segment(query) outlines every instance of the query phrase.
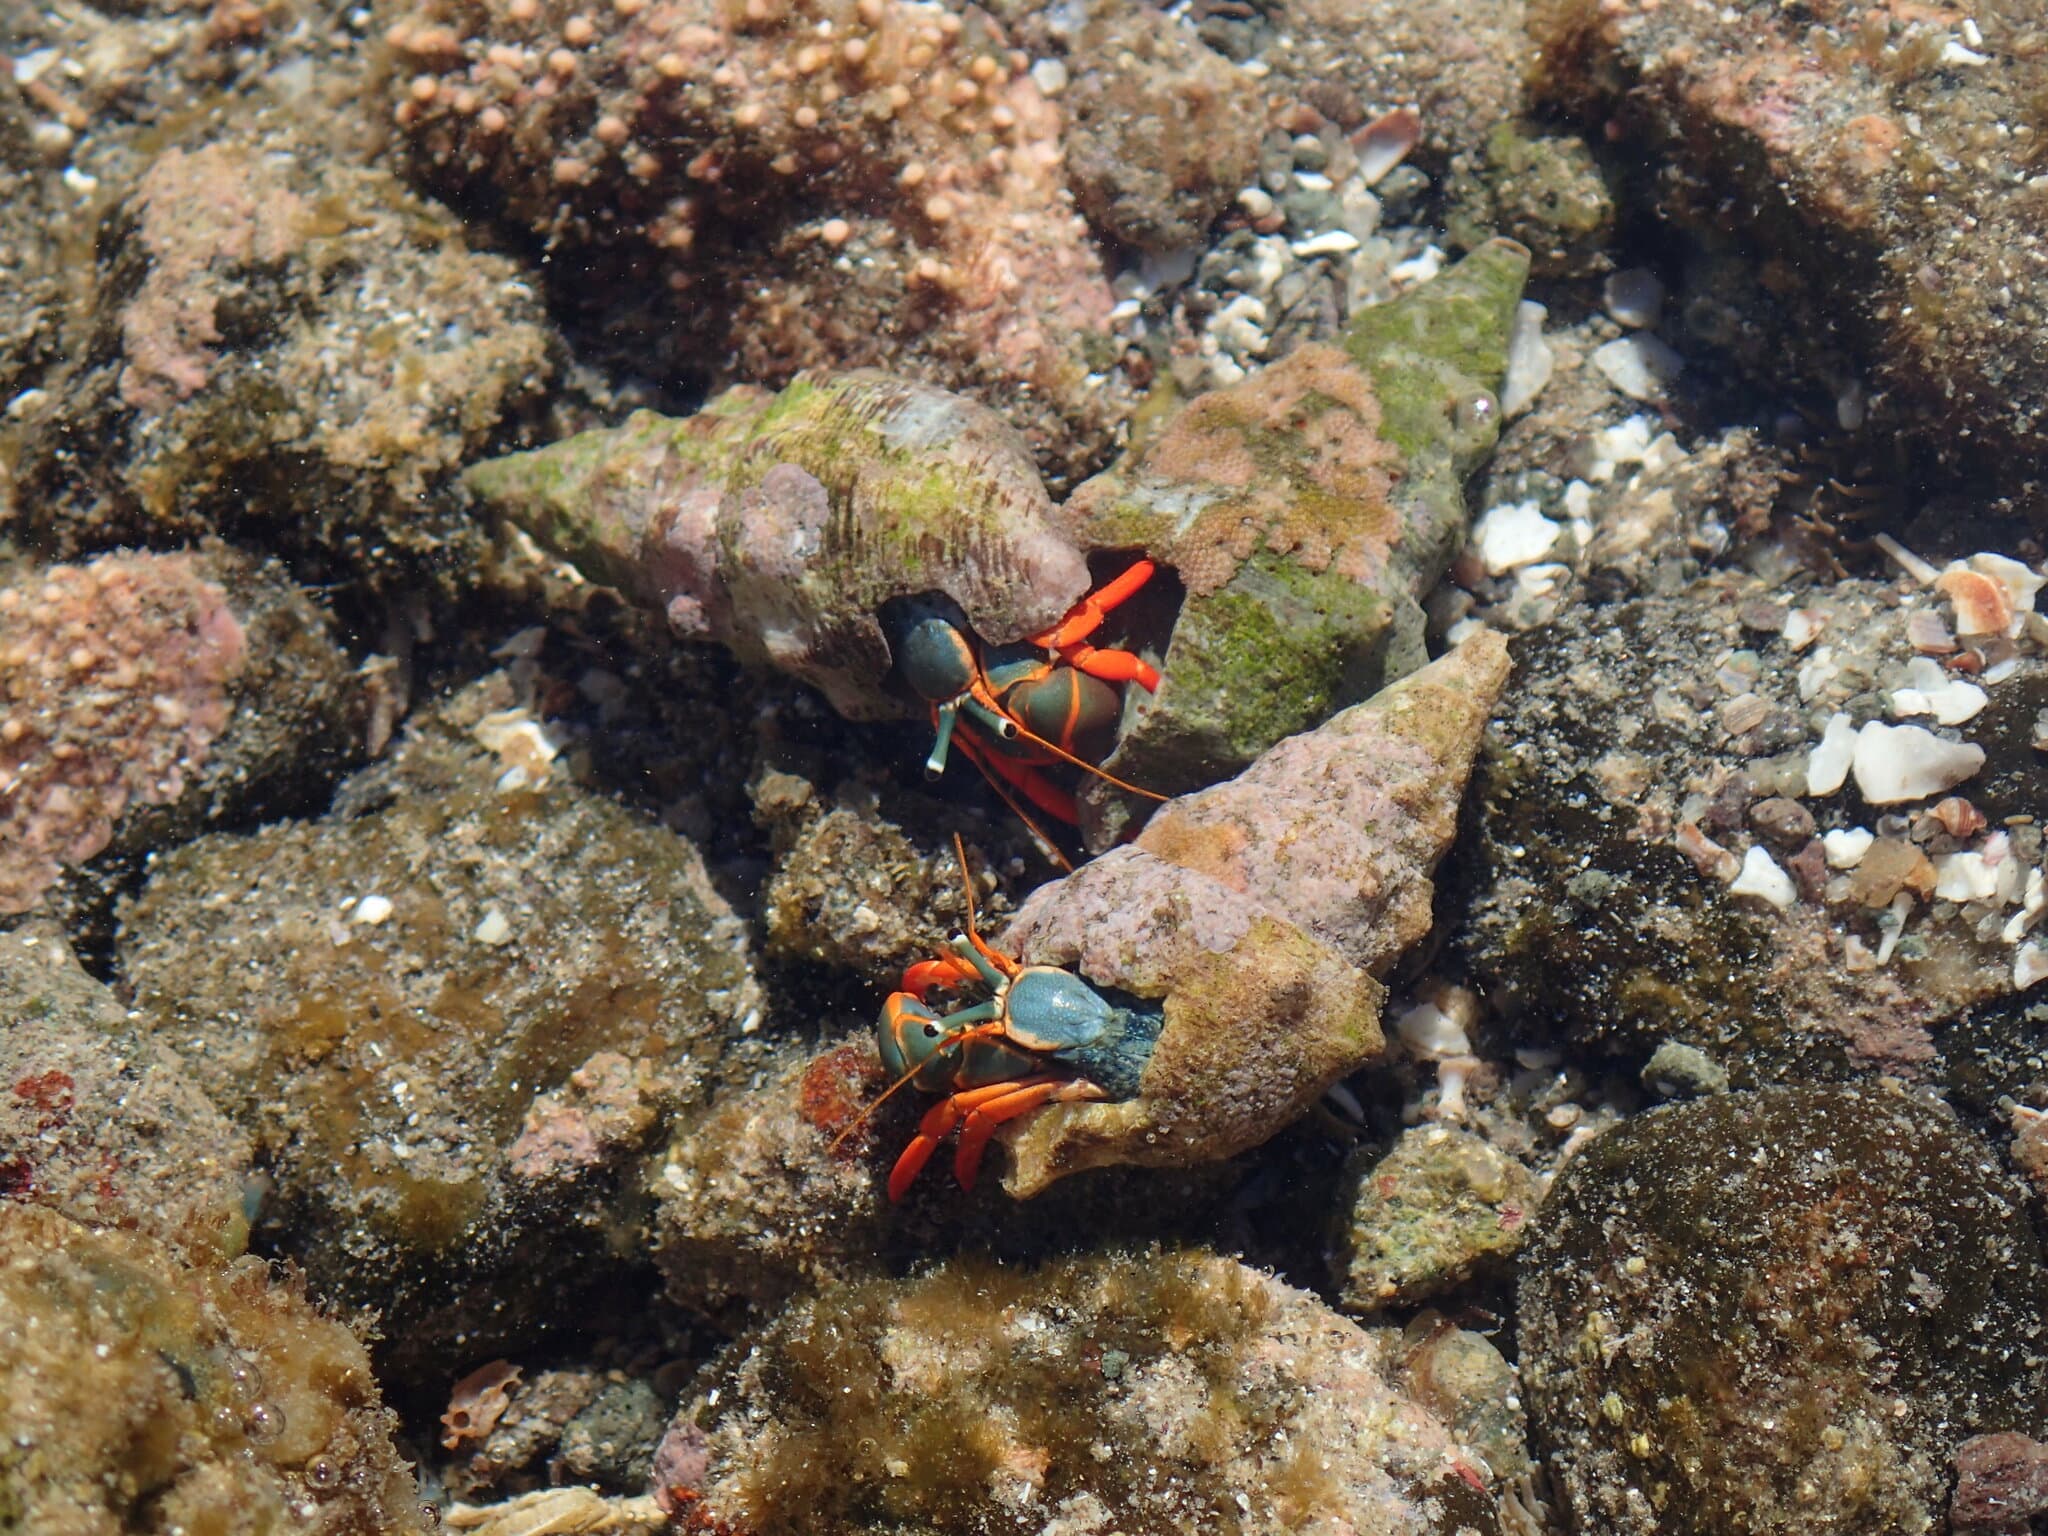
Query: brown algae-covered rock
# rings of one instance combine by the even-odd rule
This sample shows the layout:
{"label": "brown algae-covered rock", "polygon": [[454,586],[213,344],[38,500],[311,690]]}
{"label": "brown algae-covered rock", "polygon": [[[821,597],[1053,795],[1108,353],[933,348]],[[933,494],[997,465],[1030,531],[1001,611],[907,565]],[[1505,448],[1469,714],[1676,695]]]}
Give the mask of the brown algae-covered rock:
{"label": "brown algae-covered rock", "polygon": [[215,546],[193,554],[114,553],[80,566],[20,567],[0,590],[0,822],[0,918],[34,909],[66,872],[103,854],[133,855],[186,838],[216,816],[251,812],[334,771],[361,747],[364,693],[324,614],[275,569]]}
{"label": "brown algae-covered rock", "polygon": [[716,893],[692,845],[567,782],[487,753],[466,732],[518,748],[499,681],[486,680],[415,728],[393,761],[346,787],[342,808],[319,822],[277,824],[249,837],[210,836],[159,860],[149,885],[123,912],[122,961],[139,1009],[231,1116],[254,1131],[274,1182],[273,1235],[336,1303],[380,1309],[390,1350],[429,1360],[458,1333],[479,1351],[560,1317],[561,1288],[603,1279],[632,1245],[639,1154],[758,1005],[742,925]]}
{"label": "brown algae-covered rock", "polygon": [[1252,78],[1203,45],[1186,19],[1145,8],[1104,8],[1076,38],[1062,104],[1069,117],[1065,135],[1067,176],[1082,210],[1096,226],[1119,242],[1142,251],[1162,252],[1201,247],[1214,220],[1254,178],[1265,115],[1261,94]]}
{"label": "brown algae-covered rock", "polygon": [[246,1186],[251,1150],[248,1134],[225,1119],[167,1045],[142,1039],[115,995],[83,972],[54,925],[32,923],[0,935],[0,1198],[46,1205],[84,1222],[141,1230],[199,1258],[233,1258],[247,1243]]}
{"label": "brown algae-covered rock", "polygon": [[[1355,314],[1339,347],[1309,345],[1229,388],[1202,394],[1169,419],[1114,469],[1080,487],[1058,515],[1078,539],[1101,549],[1139,548],[1175,571],[1186,591],[1164,656],[1162,688],[1135,708],[1106,767],[1123,779],[1163,793],[1183,792],[1230,776],[1284,736],[1302,731],[1424,664],[1422,598],[1441,577],[1465,531],[1463,485],[1494,442],[1508,337],[1527,269],[1527,252],[1496,240],[1408,296]],[[1105,847],[1135,808],[1099,785],[1087,796],[1094,808],[1093,841]]]}
{"label": "brown algae-covered rock", "polygon": [[650,1183],[660,1203],[655,1250],[673,1299],[697,1314],[730,1319],[746,1306],[776,1307],[801,1291],[873,1271],[888,1236],[888,1216],[877,1182],[864,1163],[831,1155],[830,1143],[886,1085],[870,1042],[865,1038],[778,1066],[761,1085],[731,1092],[676,1133]]}
{"label": "brown algae-covered rock", "polygon": [[[1845,340],[1847,370],[1866,368],[1870,396],[1891,423],[1914,427],[1937,454],[2041,498],[2039,466],[2048,441],[2048,284],[2034,256],[2040,221],[2030,201],[2010,194],[2039,168],[2028,138],[2013,130],[2048,86],[2039,9],[2023,0],[1924,15],[1880,0],[1848,0],[1810,18],[1769,6],[1692,7],[1547,0],[1529,6],[1529,28],[1544,52],[1537,94],[1580,114],[1648,159],[1661,214],[1756,271],[1733,326],[1754,328],[1754,310],[1779,310],[1767,344],[1746,360],[1778,391],[1803,366],[1824,386]],[[1731,198],[1746,209],[1737,231],[1726,228]]]}
{"label": "brown algae-covered rock", "polygon": [[1748,1536],[1833,1529],[1870,1534],[1924,1532],[1939,1526],[1952,1453],[1969,1435],[1995,1429],[2039,1433],[2048,1405],[2039,1334],[2048,1281],[2020,1191],[1999,1173],[1992,1153],[1941,1104],[1878,1088],[1801,1088],[1725,1095],[1641,1115],[1598,1138],[1565,1166],[1542,1209],[1521,1267],[1521,1350],[1533,1420],[1573,1526],[1628,1536]]}
{"label": "brown algae-covered rock", "polygon": [[888,600],[939,591],[957,601],[989,642],[1013,641],[1052,625],[1091,585],[1081,550],[1051,527],[1051,501],[1020,438],[989,409],[940,390],[871,372],[801,379],[775,396],[737,388],[680,422],[638,412],[622,426],[475,466],[465,478],[479,498],[573,560],[590,576],[665,609],[678,635],[721,641],[750,663],[771,665],[818,687],[848,719],[886,718],[906,711],[881,685],[892,663],[878,615]]}
{"label": "brown algae-covered rock", "polygon": [[279,1281],[262,1259],[194,1265],[144,1233],[91,1228],[38,1205],[0,1202],[0,1400],[0,1516],[11,1529],[53,1536],[119,1531],[175,1536],[179,1533],[289,1531],[325,1536],[404,1536],[427,1529],[413,1478],[392,1444],[393,1419],[381,1406],[366,1352],[345,1326],[324,1318],[305,1300],[296,1281]]}
{"label": "brown algae-covered rock", "polygon": [[1361,1529],[1390,1536],[1491,1536],[1499,1528],[1483,1465],[1392,1381],[1399,1351],[1274,1278],[1210,1253],[1143,1250],[1063,1260],[1035,1269],[956,1259],[913,1281],[872,1280],[800,1302],[734,1350],[714,1396],[703,1398],[670,1430],[670,1459],[695,1471],[696,1513],[766,1536],[837,1536],[908,1529],[1104,1531],[1232,1530],[1244,1536],[1332,1536]]}
{"label": "brown algae-covered rock", "polygon": [[1502,1272],[1523,1241],[1540,1197],[1535,1177],[1521,1162],[1470,1132],[1446,1125],[1425,1125],[1406,1130],[1390,1149],[1369,1151],[1355,1158],[1347,1172],[1356,1189],[1338,1223],[1335,1268],[1341,1291],[1340,1302],[1347,1310],[1370,1313],[1392,1306],[1409,1306],[1458,1286],[1482,1271]]}
{"label": "brown algae-covered rock", "polygon": [[39,546],[65,556],[125,538],[155,543],[261,527],[272,545],[343,571],[447,578],[472,570],[482,551],[474,524],[434,491],[502,431],[545,381],[552,363],[537,292],[505,258],[467,251],[452,217],[411,195],[385,171],[348,163],[297,130],[261,118],[243,132],[195,147],[165,149],[103,229],[89,334],[22,421],[19,471],[26,533]]}
{"label": "brown algae-covered rock", "polygon": [[1133,847],[1117,849],[1032,895],[1001,939],[1027,962],[1073,967],[1090,982],[1162,1001],[1165,1023],[1133,1100],[1048,1107],[1010,1131],[1007,1189],[1023,1197],[1080,1168],[1116,1163],[1167,1166],[1224,1158],[1269,1139],[1334,1082],[1380,1053],[1381,974],[1430,927],[1430,872],[1455,830],[1456,808],[1490,706],[1507,673],[1500,637],[1484,632],[1458,650],[1314,732],[1282,743],[1246,773],[1252,785],[1224,784],[1170,805]]}

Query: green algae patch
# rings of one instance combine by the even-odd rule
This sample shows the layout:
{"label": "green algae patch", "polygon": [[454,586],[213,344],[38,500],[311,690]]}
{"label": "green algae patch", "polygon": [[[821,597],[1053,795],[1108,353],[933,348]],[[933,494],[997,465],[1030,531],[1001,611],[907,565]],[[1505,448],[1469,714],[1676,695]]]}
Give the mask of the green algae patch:
{"label": "green algae patch", "polygon": [[[1437,583],[1465,532],[1464,482],[1493,447],[1508,338],[1527,270],[1526,251],[1495,241],[1408,296],[1355,314],[1339,347],[1305,345],[1236,385],[1195,398],[1152,427],[1123,462],[1079,488],[1060,515],[1094,548],[1138,548],[1172,568],[1187,590],[1163,657],[1164,686],[1133,709],[1109,771],[1160,793],[1179,793],[1227,778],[1275,742],[1363,699],[1427,661],[1421,598]],[[1086,791],[1091,843],[1105,847],[1144,811],[1142,803],[1096,784]]]}

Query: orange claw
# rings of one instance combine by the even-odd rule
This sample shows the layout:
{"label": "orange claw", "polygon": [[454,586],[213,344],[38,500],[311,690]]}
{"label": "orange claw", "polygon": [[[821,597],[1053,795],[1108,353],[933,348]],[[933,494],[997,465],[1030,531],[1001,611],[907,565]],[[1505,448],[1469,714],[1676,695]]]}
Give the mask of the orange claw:
{"label": "orange claw", "polygon": [[1142,588],[1155,572],[1156,565],[1149,559],[1140,559],[1117,577],[1099,589],[1085,596],[1052,628],[1033,638],[1032,643],[1059,651],[1084,639],[1102,625],[1108,613]]}
{"label": "orange claw", "polygon": [[935,987],[953,988],[963,984],[973,984],[979,980],[979,974],[969,962],[957,956],[942,955],[937,958],[916,962],[904,971],[901,990],[916,997],[919,1002],[929,1002],[928,992]]}
{"label": "orange claw", "polygon": [[900,1202],[946,1136],[964,1121],[955,1159],[955,1174],[963,1190],[972,1190],[987,1143],[1001,1124],[1048,1103],[1103,1099],[1106,1095],[1100,1087],[1083,1079],[1041,1076],[1003,1082],[956,1093],[934,1105],[921,1119],[919,1129],[891,1170],[888,1189],[890,1201]]}

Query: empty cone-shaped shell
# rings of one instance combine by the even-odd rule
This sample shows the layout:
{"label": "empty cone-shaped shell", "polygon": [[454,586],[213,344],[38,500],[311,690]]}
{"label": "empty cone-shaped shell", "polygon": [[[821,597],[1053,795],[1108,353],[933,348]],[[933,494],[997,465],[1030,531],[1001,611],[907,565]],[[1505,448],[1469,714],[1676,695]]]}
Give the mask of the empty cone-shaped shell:
{"label": "empty cone-shaped shell", "polygon": [[1429,928],[1433,869],[1454,835],[1457,806],[1509,662],[1500,637],[1484,631],[1464,646],[1319,728],[1284,741],[1234,780],[1175,802],[1163,810],[1136,846],[1118,849],[1031,896],[1001,939],[1027,962],[1071,966],[1092,983],[1163,1001],[1165,1024],[1134,1099],[1049,1107],[1008,1131],[1010,1193],[1027,1197],[1073,1171],[1112,1164],[1179,1165],[1222,1159],[1264,1141],[1302,1113],[1330,1085],[1380,1054],[1381,975]]}

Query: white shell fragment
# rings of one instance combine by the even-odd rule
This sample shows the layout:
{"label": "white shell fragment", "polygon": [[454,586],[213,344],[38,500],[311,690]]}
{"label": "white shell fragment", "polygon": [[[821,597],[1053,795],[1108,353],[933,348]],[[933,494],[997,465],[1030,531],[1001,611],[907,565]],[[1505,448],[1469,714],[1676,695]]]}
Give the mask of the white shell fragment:
{"label": "white shell fragment", "polygon": [[1807,771],[1807,794],[1818,796],[1831,795],[1839,791],[1846,781],[1854,756],[1857,738],[1853,722],[1847,714],[1837,712],[1829,719],[1820,742],[1811,750]]}
{"label": "white shell fragment", "polygon": [[1960,785],[1979,771],[1985,760],[1985,751],[1975,744],[1951,742],[1919,726],[1890,726],[1872,720],[1856,736],[1852,768],[1860,792],[1868,803],[1882,805],[1922,799]]}
{"label": "white shell fragment", "polygon": [[1489,575],[1499,575],[1542,558],[1552,548],[1562,530],[1561,525],[1543,516],[1539,503],[1533,500],[1496,506],[1483,513],[1473,528],[1472,541]]}
{"label": "white shell fragment", "polygon": [[2013,982],[2015,990],[2023,991],[2048,978],[2048,950],[2036,943],[2029,943],[2018,950],[2015,957],[2013,972]]}
{"label": "white shell fragment", "polygon": [[1591,356],[1592,363],[1614,388],[1629,398],[1646,401],[1660,398],[1683,371],[1684,360],[1665,342],[1649,334],[1633,334],[1609,342],[1596,349]]}
{"label": "white shell fragment", "polygon": [[1941,725],[1958,725],[1971,719],[1987,705],[1989,696],[1977,685],[1947,673],[1940,664],[1925,656],[1917,656],[1907,665],[1908,686],[1891,692],[1890,710],[1896,716],[1932,715]]}
{"label": "white shell fragment", "polygon": [[1426,1001],[1406,1010],[1394,1022],[1394,1030],[1405,1046],[1416,1056],[1437,1059],[1470,1055],[1471,1051],[1469,1039],[1458,1021],[1434,1003]]}
{"label": "white shell fragment", "polygon": [[1744,856],[1740,872],[1729,886],[1730,895],[1755,897],[1780,910],[1789,910],[1797,902],[1797,890],[1792,878],[1777,864],[1762,846],[1751,846]]}
{"label": "white shell fragment", "polygon": [[1875,840],[1874,833],[1864,827],[1827,831],[1822,839],[1826,860],[1830,868],[1838,870],[1852,869],[1859,864]]}
{"label": "white shell fragment", "polygon": [[510,923],[499,908],[494,906],[486,912],[473,931],[472,937],[475,941],[488,947],[500,947],[513,937]]}
{"label": "white shell fragment", "polygon": [[367,926],[377,926],[389,919],[393,911],[393,902],[381,895],[373,894],[364,897],[356,904],[350,918],[351,922]]}
{"label": "white shell fragment", "polygon": [[1787,615],[1781,636],[1794,652],[1803,651],[1826,628],[1827,616],[1823,611],[1809,608],[1792,609]]}
{"label": "white shell fragment", "polygon": [[1547,307],[1525,299],[1519,303],[1509,340],[1506,370],[1499,398],[1503,417],[1514,418],[1529,409],[1549,382],[1554,369],[1554,356],[1543,334],[1543,324],[1547,316]]}
{"label": "white shell fragment", "polygon": [[2000,880],[1999,869],[1980,852],[1959,852],[1935,857],[1931,860],[1936,872],[1935,897],[1956,902],[1993,900],[1998,894]]}

